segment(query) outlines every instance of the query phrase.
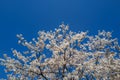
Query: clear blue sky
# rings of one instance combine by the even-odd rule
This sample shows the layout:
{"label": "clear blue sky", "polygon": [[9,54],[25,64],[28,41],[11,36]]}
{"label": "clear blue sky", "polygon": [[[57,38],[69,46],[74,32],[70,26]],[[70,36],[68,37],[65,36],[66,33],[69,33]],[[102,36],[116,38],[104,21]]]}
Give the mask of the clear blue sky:
{"label": "clear blue sky", "polygon": [[[103,29],[107,31],[113,31],[113,35],[114,37],[118,37],[120,40],[120,0],[0,0],[0,56],[4,53],[10,54],[10,49],[13,48],[20,50],[21,48],[17,43],[16,33],[17,34],[22,33],[25,37],[25,38],[29,40],[33,37],[37,36],[37,32],[40,30],[48,30],[52,29],[52,30],[56,27],[58,27],[61,23],[63,20],[65,24],[69,24],[70,25],[70,29],[74,31],[83,31],[90,30],[88,31],[92,34],[97,33],[97,30],[103,30]],[[5,76],[3,72],[3,67],[0,67],[0,78],[5,77]]]}

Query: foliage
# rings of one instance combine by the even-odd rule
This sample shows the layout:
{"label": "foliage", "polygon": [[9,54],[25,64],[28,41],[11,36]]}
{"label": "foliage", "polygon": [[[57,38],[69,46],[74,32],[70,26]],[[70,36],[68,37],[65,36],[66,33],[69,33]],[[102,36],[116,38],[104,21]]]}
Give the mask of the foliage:
{"label": "foliage", "polygon": [[114,80],[118,80],[120,77],[120,47],[116,38],[114,40],[112,37],[111,32],[100,31],[99,30],[97,35],[93,36],[89,36],[87,32],[73,32],[69,30],[69,26],[67,25],[61,24],[58,29],[56,29],[53,31],[44,32],[46,31],[39,31],[38,33],[39,35],[36,40],[35,38],[30,42],[26,41],[22,35],[23,34],[17,35],[18,39],[18,43],[28,48],[28,50],[27,51],[19,52],[15,49],[12,50],[13,56],[13,58],[7,56],[7,54],[4,54],[4,59],[0,58],[0,64],[6,67],[5,72],[8,72],[7,76],[9,80],[59,80],[83,80],[81,79],[88,80],[96,80],[94,79],[101,80],[109,80],[107,79]]}

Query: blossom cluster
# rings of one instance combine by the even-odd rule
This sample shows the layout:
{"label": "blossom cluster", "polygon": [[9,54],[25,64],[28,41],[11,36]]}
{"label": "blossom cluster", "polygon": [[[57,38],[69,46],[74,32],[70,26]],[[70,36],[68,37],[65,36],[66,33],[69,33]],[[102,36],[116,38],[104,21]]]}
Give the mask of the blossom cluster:
{"label": "blossom cluster", "polygon": [[17,35],[18,39],[18,43],[24,46],[29,50],[21,52],[20,52],[15,49],[12,50],[13,56],[14,57],[8,57],[7,54],[4,54],[4,59],[0,58],[0,64],[6,67],[4,72],[8,73],[7,76],[8,80],[35,80],[78,80],[82,79],[91,80],[97,79],[95,80],[108,80],[108,79],[112,80],[116,80],[120,79],[120,46],[119,46],[117,38],[112,38],[111,32],[102,31],[98,31],[98,34],[94,36],[90,36],[89,37],[88,32],[74,32],[69,30],[69,26],[67,25],[61,24],[58,29],[56,29],[53,31],[46,31],[48,32],[43,31],[39,31],[38,34],[39,36],[35,39],[34,37],[30,43],[26,40],[25,40],[22,34]]}

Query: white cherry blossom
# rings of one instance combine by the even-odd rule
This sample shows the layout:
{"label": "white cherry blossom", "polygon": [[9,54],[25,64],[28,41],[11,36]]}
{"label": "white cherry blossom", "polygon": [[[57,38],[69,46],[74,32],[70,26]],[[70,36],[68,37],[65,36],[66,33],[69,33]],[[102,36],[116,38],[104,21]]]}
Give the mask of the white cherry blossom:
{"label": "white cherry blossom", "polygon": [[[15,49],[12,49],[13,56],[9,57],[9,55],[8,54],[4,54],[4,59],[0,58],[0,64],[4,66],[5,66],[5,71],[7,74],[7,80],[83,80],[95,80],[93,79],[100,80],[119,80],[120,78],[120,47],[117,38],[112,38],[112,36],[111,32],[102,31],[98,31],[98,34],[94,36],[91,36],[87,34],[89,32],[74,32],[69,30],[69,26],[64,24],[61,24],[60,26],[53,31],[51,30],[46,32],[44,31],[39,31],[38,34],[39,36],[36,38],[34,38],[29,42],[24,38],[22,34],[17,34],[18,40],[19,38],[18,43],[25,47],[27,47],[28,50],[21,52]],[[88,78],[87,76],[89,76],[89,79]]]}

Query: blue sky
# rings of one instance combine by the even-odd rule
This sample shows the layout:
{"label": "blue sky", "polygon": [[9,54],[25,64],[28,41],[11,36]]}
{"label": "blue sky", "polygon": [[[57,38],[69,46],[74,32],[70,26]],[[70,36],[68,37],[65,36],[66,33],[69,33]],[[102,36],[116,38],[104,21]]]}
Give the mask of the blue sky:
{"label": "blue sky", "polygon": [[[57,27],[64,21],[65,24],[69,24],[71,30],[76,31],[84,31],[89,30],[90,33],[93,34],[97,33],[98,30],[102,30],[111,31],[113,32],[113,36],[118,38],[120,39],[119,34],[120,36],[120,0],[0,0],[0,56],[4,53],[10,54],[11,48],[15,48],[19,50],[21,49],[17,43],[16,33],[17,34],[22,33],[25,37],[25,38],[29,40],[34,37],[37,36],[37,32],[40,30],[52,30],[56,27]],[[0,67],[0,78],[5,76],[3,72],[3,67]]]}

